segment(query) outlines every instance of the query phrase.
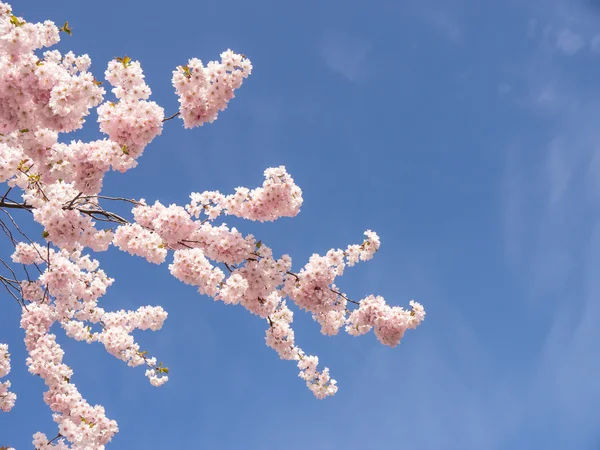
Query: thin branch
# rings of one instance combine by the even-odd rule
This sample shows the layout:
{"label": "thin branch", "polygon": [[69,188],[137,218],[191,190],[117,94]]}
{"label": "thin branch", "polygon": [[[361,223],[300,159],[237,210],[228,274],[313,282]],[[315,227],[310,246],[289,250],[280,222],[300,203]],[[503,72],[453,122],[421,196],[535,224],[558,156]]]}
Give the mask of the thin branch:
{"label": "thin branch", "polygon": [[[114,219],[113,221],[124,224],[129,223],[127,220],[116,214],[108,211],[94,209],[74,208],[65,207],[64,209],[73,209],[87,215],[92,215],[96,214],[101,215],[109,219]],[[31,210],[36,209],[31,205],[24,203],[7,203],[0,200],[0,208],[7,208],[18,209]]]}
{"label": "thin branch", "polygon": [[[17,280],[17,276],[16,274],[10,265],[3,260],[5,259],[0,258],[0,263],[6,267],[11,273],[14,278],[12,281],[16,282],[18,285],[19,283]],[[8,279],[5,280],[9,281]]]}
{"label": "thin branch", "polygon": [[65,209],[70,209],[77,200],[81,197],[83,193],[81,192],[79,192],[76,197],[71,200],[65,207]]}
{"label": "thin branch", "polygon": [[146,205],[137,201],[136,200],[123,197],[115,197],[99,195],[93,195],[89,196],[84,196],[80,198],[85,199],[95,198],[116,201],[123,201],[131,203],[140,206],[146,206]]}
{"label": "thin branch", "polygon": [[1,200],[3,203],[4,201],[9,193],[10,193],[13,188],[11,186],[3,196]]}
{"label": "thin branch", "polygon": [[171,120],[180,115],[182,113],[178,112],[174,114],[164,119],[163,118],[163,122],[165,122],[169,120]]}
{"label": "thin branch", "polygon": [[102,220],[93,216],[96,215],[101,215],[106,217],[107,221],[119,223],[124,224],[130,223],[125,219],[118,215],[114,213],[100,210],[75,209],[81,213],[88,215],[97,220]]}
{"label": "thin branch", "polygon": [[[41,259],[45,261],[43,257],[39,251],[37,246],[21,229],[15,220],[10,213],[9,213],[5,210],[1,208],[0,207],[0,211],[4,212],[9,218],[11,221],[13,225],[22,236],[31,244],[32,244],[38,255]],[[38,269],[41,274],[41,269],[35,264]]]}
{"label": "thin branch", "polygon": [[[12,233],[8,227],[1,218],[0,220],[0,227],[4,233],[8,236],[15,248],[15,250],[18,243],[12,234]],[[28,281],[31,281],[30,275],[25,264],[21,264],[26,274]],[[42,272],[37,264],[38,263],[34,263],[35,266],[38,270],[41,275]]]}
{"label": "thin branch", "polygon": [[330,291],[335,294],[338,295],[343,298],[347,301],[357,305],[360,305],[360,302],[358,302],[348,298],[348,297],[341,293],[331,288],[329,288]]}
{"label": "thin branch", "polygon": [[[0,283],[2,283],[10,295],[16,300],[19,305],[19,306],[23,307],[24,306],[21,302],[21,301],[13,292],[10,288],[16,289],[16,288],[6,281],[5,277],[0,276]],[[20,289],[19,288],[19,293],[21,293]]]}
{"label": "thin branch", "polygon": [[299,276],[296,274],[292,272],[288,271],[286,271],[286,274],[291,275],[295,277],[298,282],[299,280]]}
{"label": "thin branch", "polygon": [[48,441],[47,445],[50,444],[57,439],[63,436],[59,433],[58,435],[49,441]]}

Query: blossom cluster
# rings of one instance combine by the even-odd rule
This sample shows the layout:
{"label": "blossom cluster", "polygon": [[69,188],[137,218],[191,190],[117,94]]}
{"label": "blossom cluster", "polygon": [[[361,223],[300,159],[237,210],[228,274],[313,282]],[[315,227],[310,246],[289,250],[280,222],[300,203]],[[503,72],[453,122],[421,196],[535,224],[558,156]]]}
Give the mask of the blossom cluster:
{"label": "blossom cluster", "polygon": [[250,60],[243,55],[227,50],[221,54],[221,62],[211,61],[205,67],[200,59],[194,58],[190,59],[187,65],[178,67],[173,73],[172,82],[178,96],[180,105],[180,113],[186,128],[191,128],[213,122],[217,119],[219,111],[223,111],[227,106],[228,102],[234,97],[234,91],[242,85],[243,79],[251,75],[252,67]]}
{"label": "blossom cluster", "polygon": [[281,359],[292,360],[298,360],[297,364],[300,371],[299,375],[306,383],[309,388],[317,398],[322,399],[336,393],[338,389],[336,380],[330,378],[328,368],[324,368],[322,372],[317,371],[318,361],[318,356],[307,356],[300,348],[295,345],[294,332],[290,325],[293,320],[293,313],[287,306],[285,300],[279,304],[277,309],[270,317],[270,327],[267,331],[266,336],[266,343],[278,353]]}
{"label": "blossom cluster", "polygon": [[[23,309],[21,324],[26,333],[25,343],[29,354],[27,361],[30,372],[43,378],[48,388],[44,396],[45,401],[55,413],[54,417],[59,427],[60,434],[77,448],[99,448],[107,443],[118,430],[116,422],[107,418],[102,407],[89,405],[71,382],[73,371],[62,362],[63,352],[50,330],[54,323],[59,323],[69,337],[89,343],[96,342],[103,344],[107,352],[131,366],[148,365],[147,375],[153,385],[159,386],[168,380],[163,367],[156,364],[156,359],[147,357],[131,335],[134,330],[159,330],[168,314],[162,307],[145,306],[132,311],[107,312],[97,304],[113,281],[99,266],[98,262],[77,250],[71,251],[43,248],[38,244],[18,243],[12,256],[13,262],[46,266],[37,281],[22,281],[23,299],[29,300],[28,307]],[[44,436],[39,434],[36,441],[43,449]]]}
{"label": "blossom cluster", "polygon": [[229,215],[256,221],[272,221],[284,217],[293,217],[298,214],[303,201],[301,189],[295,184],[293,179],[287,172],[284,166],[270,168],[264,171],[265,180],[262,186],[251,190],[243,187],[238,187],[235,194],[225,196],[217,191],[208,191],[201,193],[194,193],[190,194],[191,202],[185,208],[195,217],[199,217],[204,212],[209,220],[214,220],[223,213]]}
{"label": "blossom cluster", "polygon": [[346,266],[352,266],[359,261],[366,261],[372,258],[379,248],[380,244],[379,236],[371,230],[367,230],[365,234],[366,238],[362,244],[349,245],[346,250],[336,249],[329,250],[325,256],[314,254],[310,257],[309,262],[302,268],[298,274],[286,274],[284,292],[291,299],[300,307],[312,313],[314,319],[320,323],[322,333],[328,335],[335,335],[347,322],[348,300],[346,296],[340,292],[334,282],[335,278],[343,274]]}
{"label": "blossom cluster", "polygon": [[[11,386],[10,380],[4,382],[0,382],[0,411],[9,412],[13,407],[16,400],[16,394],[8,390]],[[8,346],[5,344],[0,344],[0,378],[6,377],[11,370],[10,361],[10,355],[8,352]]]}
{"label": "blossom cluster", "polygon": [[[58,426],[59,434],[73,444],[73,448],[88,448],[99,449],[109,442],[118,430],[117,423],[113,420],[108,419],[102,406],[91,406],[80,394],[75,384],[71,383],[73,373],[72,369],[63,363],[64,352],[56,340],[56,336],[50,332],[50,328],[57,318],[57,312],[49,305],[34,303],[23,309],[21,326],[25,331],[25,344],[29,355],[27,362],[30,373],[40,376],[44,381],[48,389],[44,395],[44,399],[54,413],[53,417]],[[38,433],[34,438],[34,444],[37,449],[46,448],[48,441],[45,435]]]}
{"label": "blossom cluster", "polygon": [[157,136],[161,134],[164,116],[164,109],[152,101],[146,101],[152,92],[144,80],[144,76],[140,63],[127,57],[112,60],[109,64],[104,76],[114,88],[112,90],[119,102],[106,102],[98,107],[98,121],[100,125],[100,130],[108,135],[111,140],[119,145],[121,150],[120,161],[115,164],[117,170],[125,171],[135,165],[135,161],[142,153],[145,147]]}
{"label": "blossom cluster", "polygon": [[361,301],[359,307],[351,313],[348,319],[346,329],[349,334],[356,336],[367,333],[373,328],[376,336],[382,344],[394,347],[399,344],[407,329],[414,329],[421,323],[425,316],[424,310],[421,304],[412,300],[410,303],[411,307],[410,311],[405,310],[401,307],[390,307],[381,296],[376,296],[370,295]]}

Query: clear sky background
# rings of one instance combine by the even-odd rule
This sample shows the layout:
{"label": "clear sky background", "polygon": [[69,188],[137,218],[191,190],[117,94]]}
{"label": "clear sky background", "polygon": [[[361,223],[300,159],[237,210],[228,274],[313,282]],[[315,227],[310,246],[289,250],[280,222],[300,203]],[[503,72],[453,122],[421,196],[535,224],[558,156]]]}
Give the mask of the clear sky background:
{"label": "clear sky background", "polygon": [[[135,308],[144,304],[163,305],[170,315],[162,331],[138,334],[141,344],[171,369],[169,383],[158,389],[149,385],[141,368],[132,369],[107,354],[102,347],[59,338],[75,371],[73,380],[91,404],[102,403],[121,430],[108,449],[339,449],[476,450],[499,449],[592,450],[600,448],[600,215],[600,0],[548,0],[484,2],[478,0],[245,2],[239,1],[16,0],[13,9],[28,20],[70,21],[74,36],[64,37],[58,49],[90,54],[94,73],[101,80],[108,59],[126,55],[141,61],[155,99],[171,115],[178,107],[170,81],[172,69],[193,57],[212,61],[227,47],[250,56],[255,70],[217,123],[189,131],[173,120],[148,148],[135,171],[107,176],[105,194],[186,204],[189,192],[261,185],[265,168],[284,164],[305,193],[301,215],[270,224],[234,223],[272,246],[277,254],[289,253],[299,269],[313,253],[361,242],[364,229],[377,230],[383,245],[374,260],[348,270],[338,284],[356,300],[372,293],[382,295],[392,304],[407,306],[412,297],[426,306],[426,321],[394,350],[380,345],[373,335],[324,337],[308,314],[295,314],[297,343],[328,366],[341,387],[336,397],[318,402],[297,376],[295,363],[283,361],[264,344],[265,323],[244,310],[213,301],[173,278],[165,265],[154,266],[113,249],[98,256],[105,270],[117,280],[102,302],[106,309]],[[12,382],[19,399],[12,413],[0,415],[0,444],[30,449],[32,433],[42,431],[52,438],[57,430],[42,399],[43,382],[27,373],[17,305],[7,297],[0,311],[0,342],[9,342],[13,356]],[[93,116],[80,137],[93,140],[100,136]]]}

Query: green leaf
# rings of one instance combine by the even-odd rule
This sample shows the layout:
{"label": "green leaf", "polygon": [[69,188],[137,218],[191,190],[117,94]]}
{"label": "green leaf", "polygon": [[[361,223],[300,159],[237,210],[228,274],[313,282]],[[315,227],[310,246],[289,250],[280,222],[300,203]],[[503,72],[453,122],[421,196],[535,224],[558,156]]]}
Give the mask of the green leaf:
{"label": "green leaf", "polygon": [[64,32],[70,35],[72,35],[72,30],[69,26],[68,21],[64,22],[66,23],[58,30]]}
{"label": "green leaf", "polygon": [[129,152],[127,148],[127,145],[124,145],[121,147],[123,154],[128,155],[129,155]]}
{"label": "green leaf", "polygon": [[11,15],[10,23],[18,27],[19,27],[23,25],[27,22],[23,21],[20,21],[15,15]]}
{"label": "green leaf", "polygon": [[260,239],[256,244],[256,248],[259,249],[260,249],[262,245],[262,241]]}
{"label": "green leaf", "polygon": [[25,133],[29,132],[29,129],[20,129],[19,132],[21,133]]}
{"label": "green leaf", "polygon": [[183,66],[179,66],[179,68],[183,71],[186,78],[191,78],[191,70],[189,66],[187,65]]}
{"label": "green leaf", "polygon": [[132,64],[131,63],[132,61],[130,57],[126,56],[122,57],[116,57],[115,59],[119,62],[121,62],[124,67],[127,67]]}

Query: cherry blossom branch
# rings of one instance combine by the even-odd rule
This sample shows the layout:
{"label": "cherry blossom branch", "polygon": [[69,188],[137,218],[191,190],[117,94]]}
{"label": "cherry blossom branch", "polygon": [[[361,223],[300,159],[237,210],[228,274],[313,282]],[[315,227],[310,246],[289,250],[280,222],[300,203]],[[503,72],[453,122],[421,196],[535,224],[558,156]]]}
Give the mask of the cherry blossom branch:
{"label": "cherry blossom branch", "polygon": [[360,302],[355,301],[349,298],[343,294],[335,290],[336,289],[329,288],[330,291],[335,294],[338,295],[343,298],[347,301],[356,305],[359,305],[360,307]]}
{"label": "cherry blossom branch", "polygon": [[[126,219],[114,213],[100,209],[96,209],[74,208],[67,205],[62,209],[68,210],[73,209],[78,211],[83,214],[89,215],[96,219],[95,215],[99,215],[103,216],[110,221],[116,223],[124,224],[129,223]],[[16,203],[10,202],[0,201],[0,208],[19,209],[32,211],[36,208],[31,205],[24,203]]]}
{"label": "cherry blossom branch", "polygon": [[85,199],[89,199],[93,198],[104,199],[114,201],[122,201],[131,203],[137,205],[145,205],[133,199],[122,197],[115,197],[100,195],[90,195],[88,196],[83,196],[80,198]]}
{"label": "cherry blossom branch", "polygon": [[107,221],[115,223],[126,224],[130,222],[114,213],[102,210],[94,210],[78,209],[76,210],[82,213],[88,215],[97,220],[101,220],[94,216],[99,215],[106,217]]}
{"label": "cherry blossom branch", "polygon": [[[144,306],[135,311],[107,312],[97,304],[113,281],[86,250],[105,251],[111,245],[160,265],[173,250],[172,275],[202,293],[227,304],[238,304],[267,321],[266,342],[282,359],[296,361],[302,379],[318,399],[333,395],[338,389],[327,368],[317,371],[318,359],[296,346],[288,300],[309,313],[321,325],[322,334],[335,335],[343,326],[350,335],[361,335],[372,329],[383,344],[393,347],[399,343],[406,329],[415,328],[425,316],[422,306],[411,301],[412,311],[388,305],[382,297],[369,296],[356,303],[340,292],[334,282],[346,267],[371,259],[379,247],[379,236],[367,230],[364,243],[327,251],[326,256],[313,255],[299,273],[291,272],[292,260],[288,254],[275,259],[270,248],[231,227],[208,224],[222,214],[262,222],[297,216],[303,203],[302,192],[283,166],[265,169],[263,186],[253,189],[240,187],[228,197],[217,192],[192,193],[189,206],[163,205],[158,201],[151,207],[131,199],[100,195],[107,171],[125,172],[136,166],[145,148],[162,132],[164,123],[181,115],[185,129],[214,122],[253,69],[247,57],[229,50],[207,65],[195,57],[173,71],[172,83],[180,100],[180,110],[165,119],[164,109],[150,99],[151,92],[139,63],[126,56],[110,60],[105,75],[116,101],[103,101],[105,91],[89,71],[90,57],[46,51],[42,62],[37,59],[35,51],[55,45],[60,39],[58,29],[51,21],[32,25],[13,15],[10,6],[0,1],[0,63],[6,72],[0,81],[0,100],[16,108],[0,110],[2,129],[0,152],[0,182],[20,188],[23,202],[10,200],[11,186],[0,199],[0,209],[11,221],[0,220],[0,227],[14,247],[13,262],[38,267],[39,279],[19,282],[7,261],[1,260],[11,274],[0,275],[0,281],[14,298],[22,297],[21,327],[25,332],[28,371],[43,378],[48,388],[43,398],[54,413],[60,433],[50,441],[41,433],[34,434],[34,446],[40,450],[60,438],[57,446],[67,448],[64,439],[78,448],[103,449],[118,430],[116,422],[108,419],[103,409],[90,406],[71,382],[72,369],[62,362],[64,353],[49,330],[58,322],[69,337],[81,341],[102,343],[108,352],[131,366],[148,365],[146,375],[155,387],[165,382],[168,369],[141,351],[132,334],[134,330],[159,330],[168,314],[161,307]],[[60,135],[79,130],[92,110],[96,109],[100,131],[109,138],[87,142],[71,141]],[[28,211],[35,222],[43,227],[44,246],[29,239],[9,212],[11,208]],[[122,201],[135,205],[131,221],[100,206],[99,200]],[[99,222],[116,223],[116,230],[95,228]],[[358,306],[352,313],[346,308],[348,302]],[[59,30],[71,34],[67,23]],[[224,263],[228,276],[216,265]],[[98,323],[102,331],[91,333]],[[22,243],[13,228],[26,240]]]}

